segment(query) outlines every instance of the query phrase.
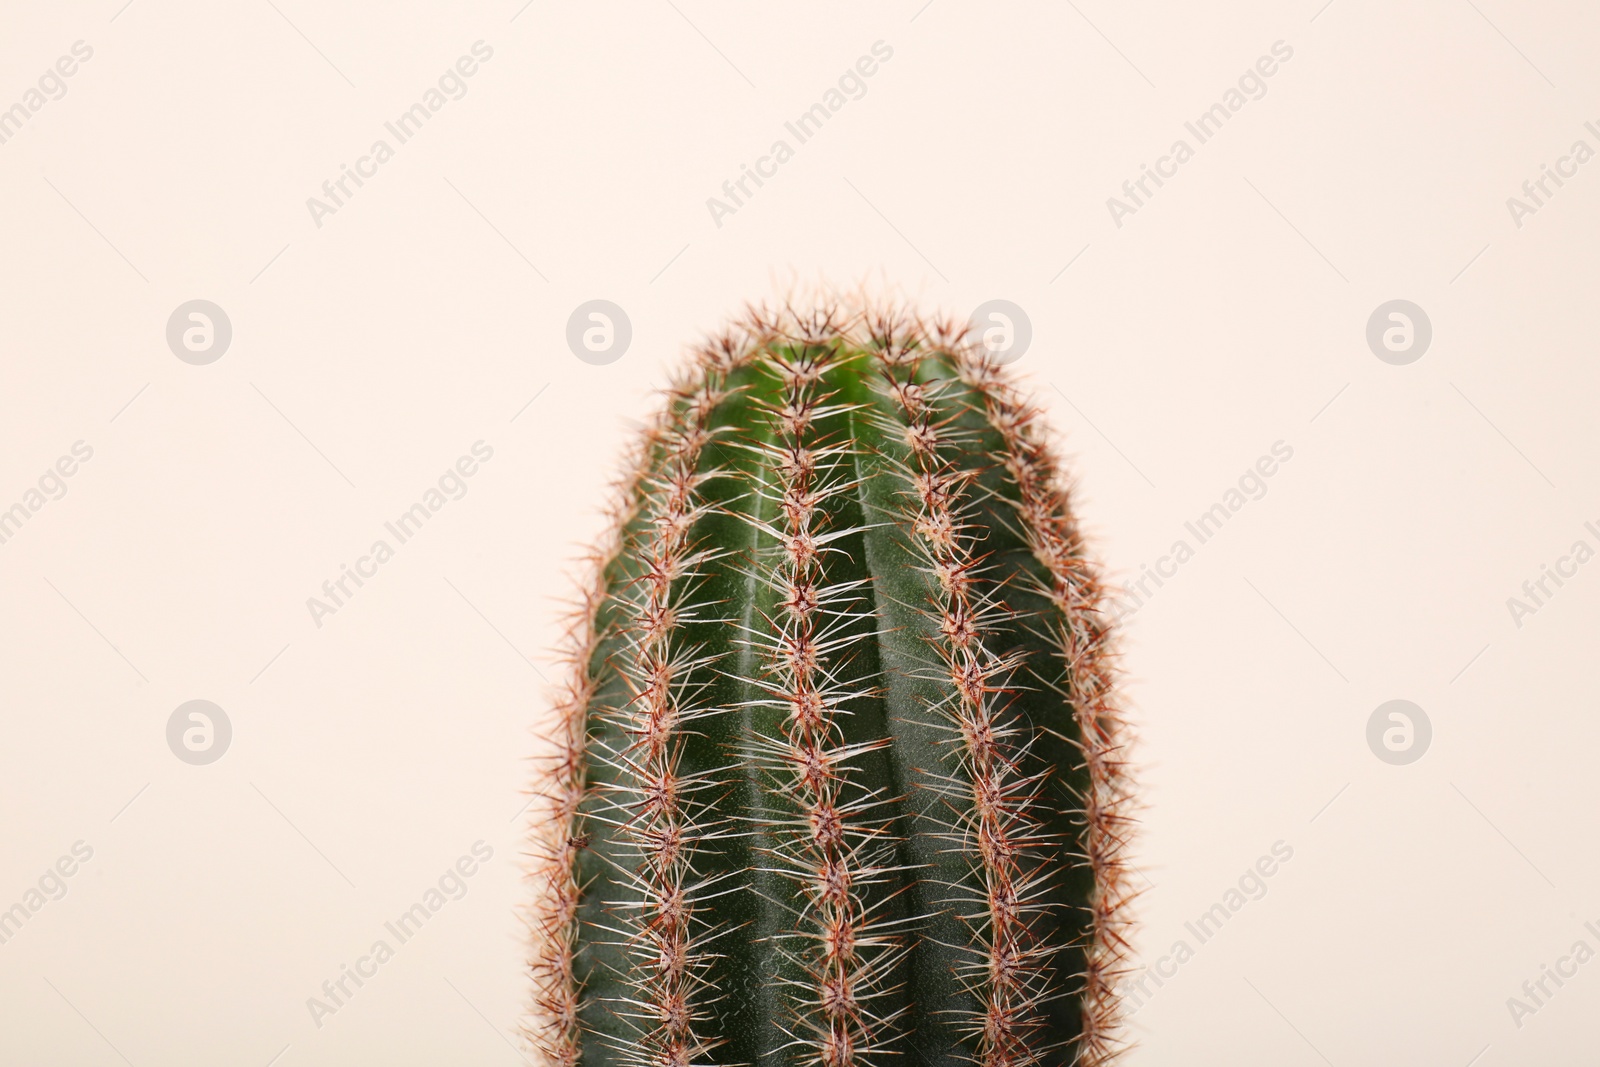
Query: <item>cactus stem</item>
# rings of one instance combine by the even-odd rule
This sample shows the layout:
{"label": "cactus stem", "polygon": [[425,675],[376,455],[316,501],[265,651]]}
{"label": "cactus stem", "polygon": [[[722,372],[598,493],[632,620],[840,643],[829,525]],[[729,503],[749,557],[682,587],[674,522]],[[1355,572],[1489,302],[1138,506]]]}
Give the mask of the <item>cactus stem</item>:
{"label": "cactus stem", "polygon": [[1107,1067],[1123,1049],[1116,985],[1127,961],[1132,806],[1127,727],[1113,697],[1115,656],[1101,588],[1037,410],[965,337],[964,322],[922,319],[904,309],[824,303],[815,311],[757,311],[701,347],[615,487],[610,540],[590,557],[595,578],[575,609],[564,647],[570,667],[536,788],[532,860],[538,893],[529,916],[535,996],[525,1035],[553,1067],[860,1067],[907,1055],[932,1067],[1022,1067],[1065,1060],[1077,1067]]}

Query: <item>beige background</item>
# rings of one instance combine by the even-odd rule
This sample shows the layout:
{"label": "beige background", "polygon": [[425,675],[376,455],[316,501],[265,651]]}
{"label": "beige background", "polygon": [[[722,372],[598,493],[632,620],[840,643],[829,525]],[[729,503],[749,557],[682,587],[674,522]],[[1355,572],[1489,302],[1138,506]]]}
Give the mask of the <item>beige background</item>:
{"label": "beige background", "polygon": [[[1035,339],[1019,362],[1065,437],[1086,518],[1114,575],[1135,578],[1279,439],[1294,457],[1128,624],[1125,661],[1145,780],[1141,946],[1152,963],[1280,839],[1294,856],[1133,1018],[1134,1064],[1576,1064],[1593,1062],[1600,963],[1588,963],[1519,1028],[1506,1001],[1600,922],[1595,645],[1600,565],[1586,566],[1518,629],[1505,602],[1600,520],[1593,323],[1600,163],[1590,163],[1517,228],[1505,202],[1600,120],[1600,16],[1585,5],[1469,0],[1190,4],[736,4],[367,3],[7,0],[0,15],[0,107],[11,106],[80,39],[94,54],[0,151],[0,507],[10,507],[79,439],[94,455],[1,549],[0,909],[11,906],[80,839],[94,854],[0,951],[0,1063],[90,1065],[516,1064],[512,1035],[521,1003],[517,815],[570,559],[598,530],[599,487],[683,344],[794,282],[871,280],[959,314],[997,297],[1025,308]],[[716,227],[704,203],[881,39],[894,56],[743,208]],[[314,626],[305,604],[480,439],[494,458],[337,613]],[[1280,39],[1294,56],[1138,213],[1114,226],[1106,203]],[[305,1003],[481,839],[494,856],[338,1013],[315,1025]],[[320,229],[305,204],[480,39],[494,57]],[[1409,366],[1381,363],[1363,338],[1372,309],[1396,297],[1417,302],[1433,322],[1433,345]],[[592,297],[621,304],[635,332],[623,359],[590,367],[566,349],[567,316]],[[1415,700],[1433,722],[1432,748],[1408,767],[1379,762],[1363,734],[1376,705]],[[163,337],[172,309],[200,297],[226,309],[234,341],[210,366],[181,363]],[[197,697],[225,708],[235,734],[222,760],[190,767],[166,747],[168,716]]]}

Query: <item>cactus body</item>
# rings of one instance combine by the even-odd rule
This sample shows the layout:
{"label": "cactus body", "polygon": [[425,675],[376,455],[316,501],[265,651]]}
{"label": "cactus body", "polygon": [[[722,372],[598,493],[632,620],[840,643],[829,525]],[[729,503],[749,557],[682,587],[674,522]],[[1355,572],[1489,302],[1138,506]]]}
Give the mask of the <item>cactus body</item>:
{"label": "cactus body", "polygon": [[728,336],[706,345],[641,443],[616,503],[615,528],[572,632],[573,678],[558,710],[559,754],[540,788],[532,967],[537,992],[529,1034],[551,1063],[592,1067],[660,1065],[1106,1064],[1117,1048],[1114,976],[1123,951],[1125,806],[1123,731],[1111,699],[1108,636],[1095,569],[1085,558],[1064,485],[1030,408],[954,324],[834,308],[807,315],[754,313]]}

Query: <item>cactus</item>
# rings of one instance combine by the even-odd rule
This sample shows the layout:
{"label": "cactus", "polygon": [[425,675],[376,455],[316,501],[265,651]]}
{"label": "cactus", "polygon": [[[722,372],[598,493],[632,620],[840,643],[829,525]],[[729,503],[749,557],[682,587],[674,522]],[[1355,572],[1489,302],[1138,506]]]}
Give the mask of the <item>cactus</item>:
{"label": "cactus", "polygon": [[1122,1047],[1115,982],[1126,952],[1127,732],[1113,701],[1109,620],[1038,413],[955,321],[925,321],[902,309],[831,306],[811,312],[753,310],[725,336],[702,345],[616,487],[612,528],[569,632],[570,681],[554,711],[555,750],[536,789],[531,969],[536,995],[525,1033],[547,1062],[565,1067],[732,1065],[1108,1064]]}

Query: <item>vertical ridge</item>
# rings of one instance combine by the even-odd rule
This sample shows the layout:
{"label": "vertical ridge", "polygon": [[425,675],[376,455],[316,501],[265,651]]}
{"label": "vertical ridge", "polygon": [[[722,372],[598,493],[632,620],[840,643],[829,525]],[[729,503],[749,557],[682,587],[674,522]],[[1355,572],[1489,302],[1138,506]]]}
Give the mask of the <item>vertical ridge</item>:
{"label": "vertical ridge", "polygon": [[865,695],[845,678],[841,663],[872,631],[840,625],[864,594],[864,580],[832,580],[828,557],[847,551],[838,544],[861,531],[834,527],[844,501],[853,502],[853,442],[826,438],[819,426],[848,420],[847,405],[833,403],[826,375],[840,360],[837,335],[822,329],[769,355],[769,363],[783,383],[782,407],[770,413],[780,433],[768,456],[777,474],[779,526],[773,530],[782,548],[770,579],[780,600],[766,636],[774,693],[784,712],[779,735],[768,739],[762,755],[780,792],[788,796],[795,809],[774,857],[781,873],[796,882],[800,891],[794,930],[783,938],[804,987],[794,990],[792,1040],[815,1047],[799,1061],[827,1067],[853,1067],[889,1045],[898,1013],[879,1014],[873,1002],[891,994],[899,945],[872,892],[887,874],[881,858],[892,836],[881,790],[851,785],[863,757],[884,747],[882,736],[851,744],[846,741],[846,704]]}
{"label": "vertical ridge", "polygon": [[567,677],[553,710],[555,751],[537,766],[531,809],[530,854],[536,897],[524,918],[530,934],[529,970],[534,988],[530,1013],[522,1034],[554,1067],[575,1067],[580,1058],[579,989],[574,970],[580,890],[575,870],[575,852],[580,845],[574,831],[585,789],[587,716],[599,681],[593,666],[602,640],[598,618],[609,594],[609,578],[620,560],[640,507],[640,488],[647,474],[654,442],[667,432],[675,417],[675,405],[669,402],[642,441],[632,448],[621,478],[613,484],[606,516],[607,539],[587,556],[591,577],[569,614],[560,647]]}
{"label": "vertical ridge", "polygon": [[947,833],[968,858],[982,894],[959,884],[950,903],[971,928],[974,956],[962,967],[963,977],[983,1006],[963,1026],[976,1041],[976,1061],[987,1067],[1037,1063],[1049,1049],[1033,1039],[1045,1027],[1036,1007],[1050,993],[1047,968],[1050,946],[1040,943],[1030,925],[1034,916],[1046,909],[1046,875],[1036,852],[1051,841],[1031,811],[1039,780],[1023,773],[1014,754],[1018,733],[997,704],[1007,696],[1016,660],[991,650],[985,641],[993,621],[1005,615],[1004,604],[979,592],[984,562],[974,554],[966,509],[979,470],[948,457],[971,458],[968,444],[934,404],[940,387],[918,380],[924,362],[913,358],[908,378],[891,390],[902,415],[911,464],[904,473],[914,505],[905,516],[925,565],[938,580],[930,616],[939,637],[930,641],[952,689],[939,712],[948,717],[961,752],[961,775],[947,778],[941,788],[956,818]]}
{"label": "vertical ridge", "polygon": [[612,847],[600,857],[612,868],[605,884],[618,897],[599,901],[607,920],[593,924],[613,937],[615,974],[608,975],[608,993],[595,1008],[612,1024],[601,1030],[617,1063],[642,1067],[685,1067],[700,1062],[718,1042],[696,1025],[707,1021],[705,975],[710,963],[699,897],[707,890],[693,865],[697,851],[726,831],[701,795],[718,787],[718,771],[683,767],[691,722],[718,710],[694,705],[704,660],[680,638],[682,624],[707,610],[692,597],[694,574],[718,553],[694,547],[689,534],[709,508],[699,497],[701,486],[717,473],[700,471],[701,454],[711,438],[706,423],[721,397],[713,376],[707,375],[694,392],[682,397],[683,417],[653,440],[654,461],[639,484],[637,518],[644,528],[630,580],[612,593],[619,616],[616,645],[606,664],[619,687],[613,703],[601,703],[593,713],[609,729],[589,747],[606,774],[587,811],[587,819],[609,827]]}
{"label": "vertical ridge", "polygon": [[1096,570],[1088,557],[1070,505],[1070,491],[1040,431],[1041,413],[1024,400],[993,364],[975,358],[963,364],[963,380],[981,394],[988,419],[1007,444],[1007,469],[1020,488],[1019,518],[1036,557],[1049,571],[1054,582],[1047,592],[1056,607],[1056,639],[1091,785],[1083,799],[1087,858],[1094,873],[1093,938],[1087,949],[1083,977],[1083,1031],[1080,1040],[1080,1062],[1088,1067],[1109,1063],[1120,1050],[1121,1009],[1115,986],[1131,949],[1127,937],[1132,897],[1126,851],[1132,824],[1128,726],[1114,700],[1113,632],[1104,610],[1105,595]]}

